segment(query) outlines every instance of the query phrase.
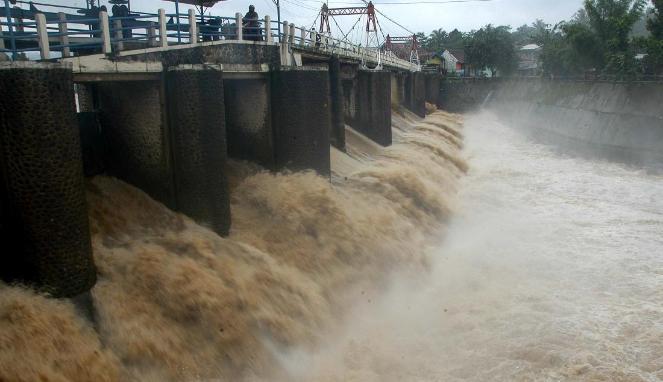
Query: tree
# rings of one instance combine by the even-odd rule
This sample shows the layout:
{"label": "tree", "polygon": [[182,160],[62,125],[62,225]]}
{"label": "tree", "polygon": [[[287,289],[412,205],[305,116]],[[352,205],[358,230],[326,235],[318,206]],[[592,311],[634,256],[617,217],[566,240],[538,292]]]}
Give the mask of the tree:
{"label": "tree", "polygon": [[490,69],[496,76],[498,71],[508,74],[514,71],[517,65],[515,46],[512,35],[508,26],[501,26],[495,27],[490,24],[474,33],[467,41],[465,48],[466,61],[478,69]]}
{"label": "tree", "polygon": [[631,35],[634,24],[643,16],[643,10],[647,0],[585,0],[584,9],[579,10],[570,21],[558,24],[553,30],[549,30],[545,38],[542,57],[545,71],[554,74],[575,75],[593,69],[625,78],[636,75],[638,65],[635,59],[635,50]]}
{"label": "tree", "polygon": [[629,34],[633,26],[641,17],[647,0],[585,0],[585,10],[591,26],[594,32],[596,33],[602,44],[606,44],[606,48],[613,51],[624,52],[628,50],[629,42]]}
{"label": "tree", "polygon": [[639,39],[638,41],[640,46],[646,53],[644,60],[644,68],[646,73],[653,74],[663,74],[663,0],[653,0],[654,7],[651,11],[650,16],[647,21],[647,28],[651,35],[646,39]]}
{"label": "tree", "polygon": [[663,0],[652,0],[654,6],[651,17],[647,21],[647,28],[651,34],[652,37],[659,40],[663,40]]}

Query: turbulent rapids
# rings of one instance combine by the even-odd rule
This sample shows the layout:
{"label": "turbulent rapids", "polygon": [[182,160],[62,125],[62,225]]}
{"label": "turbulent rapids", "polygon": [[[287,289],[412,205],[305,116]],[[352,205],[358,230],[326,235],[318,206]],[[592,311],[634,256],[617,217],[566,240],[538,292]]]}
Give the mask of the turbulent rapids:
{"label": "turbulent rapids", "polygon": [[324,335],[343,323],[353,300],[383,287],[393,272],[421,275],[430,268],[430,245],[438,241],[450,216],[458,180],[468,167],[460,155],[462,140],[460,117],[436,111],[423,121],[406,112],[394,114],[394,145],[385,150],[348,129],[348,152],[332,151],[332,182],[312,173],[271,173],[243,162],[232,162],[226,170],[231,179],[232,232],[228,238],[221,238],[208,229],[150,199],[146,194],[114,178],[97,177],[89,181],[87,190],[94,254],[100,277],[92,292],[95,311],[94,324],[80,316],[72,303],[45,298],[19,286],[0,285],[0,381],[171,381],[212,379],[231,380],[266,380],[295,378],[284,354],[294,349],[311,352],[325,342]]}

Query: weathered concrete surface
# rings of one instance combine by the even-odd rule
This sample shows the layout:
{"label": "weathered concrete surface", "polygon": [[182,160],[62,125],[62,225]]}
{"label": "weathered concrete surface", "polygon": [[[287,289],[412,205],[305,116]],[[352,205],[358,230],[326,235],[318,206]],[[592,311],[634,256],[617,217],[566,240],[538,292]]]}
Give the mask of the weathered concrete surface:
{"label": "weathered concrete surface", "polygon": [[88,291],[96,282],[96,271],[92,257],[79,137],[75,109],[72,74],[70,69],[43,64],[33,64],[21,69],[10,65],[0,67],[0,235],[4,244],[0,260],[0,274],[4,280],[19,280],[36,284],[38,288],[57,297],[69,297]]}
{"label": "weathered concrete surface", "polygon": [[566,144],[576,145],[582,143],[600,147],[603,153],[617,159],[640,164],[663,167],[663,94],[663,83],[633,83],[581,82],[538,80],[513,80],[503,82],[491,96],[487,105],[507,121],[548,138],[561,139]]}
{"label": "weathered concrete surface", "polygon": [[111,82],[98,84],[99,106],[99,118],[106,149],[106,165],[108,173],[141,189],[170,208],[175,210],[174,189],[170,151],[170,140],[166,127],[165,108],[161,107],[165,99],[162,81],[141,81],[139,82]]}
{"label": "weathered concrete surface", "polygon": [[409,72],[405,81],[405,106],[412,112],[421,117],[425,117],[426,86],[424,73],[418,72]]}
{"label": "weathered concrete surface", "polygon": [[358,65],[353,65],[341,64],[341,82],[343,102],[343,114],[345,123],[350,124],[355,120],[358,111],[357,104],[358,75],[359,69]]}
{"label": "weathered concrete surface", "polygon": [[97,112],[89,111],[77,113],[78,126],[80,131],[81,146],[82,150],[84,174],[88,178],[105,172],[105,160],[104,156],[105,148],[98,120]]}
{"label": "weathered concrete surface", "polygon": [[357,88],[356,109],[355,116],[350,122],[351,126],[369,138],[383,146],[388,146],[392,144],[391,123],[391,73],[387,71],[360,71],[358,74]]}
{"label": "weathered concrete surface", "polygon": [[166,74],[168,121],[173,162],[172,167],[173,173],[176,209],[191,217],[198,222],[208,226],[221,235],[228,235],[230,227],[230,215],[229,194],[227,180],[224,172],[227,152],[226,144],[225,115],[223,84],[223,76],[221,71],[210,69],[171,69]]}
{"label": "weathered concrete surface", "polygon": [[502,79],[496,80],[446,81],[444,109],[455,112],[470,110],[482,105],[494,112],[508,123],[520,128],[534,137],[571,148],[586,150],[617,160],[646,165],[663,166],[663,83],[622,83],[533,79]]}
{"label": "weathered concrete surface", "polygon": [[330,140],[332,145],[340,150],[345,151],[345,129],[343,104],[344,106],[341,70],[340,62],[337,55],[333,55],[329,62],[330,105],[331,119],[331,123]]}
{"label": "weathered concrete surface", "polygon": [[437,106],[439,102],[439,98],[441,81],[441,76],[436,73],[424,73],[425,83],[425,101],[429,103]]}
{"label": "weathered concrete surface", "polygon": [[329,135],[331,123],[330,107],[329,74],[327,70],[311,69],[283,69],[272,73],[272,122],[275,138],[275,155],[277,167],[293,170],[301,170],[312,169],[323,175],[330,175],[330,139]]}
{"label": "weathered concrete surface", "polygon": [[267,168],[273,169],[275,165],[274,144],[274,135],[271,120],[271,106],[270,102],[271,94],[270,78],[266,76],[264,79],[254,79],[232,80],[225,79],[222,93],[225,99],[225,109],[228,146],[228,153],[231,157],[255,162]]}
{"label": "weathered concrete surface", "polygon": [[195,47],[186,46],[181,49],[170,47],[166,50],[158,48],[147,49],[142,53],[132,53],[113,58],[119,62],[161,62],[164,68],[181,65],[212,64],[246,65],[251,64],[258,66],[263,63],[272,66],[280,66],[280,55],[278,46],[244,41],[240,42],[229,42],[201,44]]}
{"label": "weathered concrete surface", "polygon": [[405,83],[406,77],[404,73],[400,72],[391,72],[391,107],[395,109],[405,104]]}
{"label": "weathered concrete surface", "polygon": [[470,78],[457,79],[451,78],[447,78],[441,81],[440,91],[438,101],[438,107],[451,112],[465,112],[480,107],[487,98],[491,91],[495,91],[500,83],[500,79]]}

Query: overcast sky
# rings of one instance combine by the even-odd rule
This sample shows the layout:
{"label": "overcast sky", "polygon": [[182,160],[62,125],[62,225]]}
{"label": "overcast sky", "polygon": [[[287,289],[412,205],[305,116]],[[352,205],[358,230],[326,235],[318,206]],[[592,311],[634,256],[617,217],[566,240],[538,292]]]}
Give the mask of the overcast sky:
{"label": "overcast sky", "polygon": [[[479,28],[488,23],[500,25],[506,24],[516,27],[539,18],[551,24],[570,18],[582,5],[582,0],[502,0],[441,3],[448,0],[375,0],[376,8],[411,31],[430,33],[433,29],[442,28],[449,31],[455,28],[465,31]],[[281,0],[282,19],[311,28],[322,3],[318,0]],[[246,12],[249,4],[254,4],[258,13],[262,18],[266,13],[276,20],[276,8],[271,0],[227,0],[217,5],[209,12],[214,15],[231,16],[237,11]],[[161,7],[165,8],[170,12],[173,8],[172,3],[158,0],[132,0],[132,10],[151,11]],[[378,14],[378,20],[385,32],[394,35],[406,35],[405,31]],[[361,0],[329,0],[329,7],[357,6],[361,4]],[[356,20],[357,16],[345,16],[338,21],[342,29],[349,30]],[[61,0],[53,2],[70,5],[85,6],[85,0]],[[412,4],[412,2],[434,1],[438,4]],[[101,0],[101,4],[107,4],[107,0]],[[410,3],[408,4],[388,4],[390,3]],[[181,8],[187,9],[188,5]],[[332,28],[336,27],[332,22]]]}

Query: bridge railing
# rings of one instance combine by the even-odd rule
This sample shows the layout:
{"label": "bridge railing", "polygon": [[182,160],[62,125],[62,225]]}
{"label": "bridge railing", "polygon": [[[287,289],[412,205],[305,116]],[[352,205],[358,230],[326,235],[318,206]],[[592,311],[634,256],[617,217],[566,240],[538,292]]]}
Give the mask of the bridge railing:
{"label": "bridge railing", "polygon": [[402,59],[392,54],[386,54],[380,47],[365,47],[360,45],[356,45],[346,39],[339,39],[324,33],[319,33],[313,29],[309,29],[292,24],[285,21],[280,25],[274,20],[270,31],[291,53],[293,49],[306,50],[312,52],[319,52],[323,54],[336,54],[360,61],[363,65],[372,69],[379,68],[386,64],[392,66],[415,71],[421,70],[418,65],[413,65],[408,61]]}
{"label": "bridge railing", "polygon": [[[35,59],[37,53],[39,59],[55,58],[52,53],[57,52],[62,57],[99,53],[109,54],[113,52],[151,47],[164,47],[175,44],[196,44],[200,42],[227,40],[244,40],[273,42],[274,32],[265,28],[273,24],[269,16],[258,20],[246,20],[239,12],[233,17],[202,17],[191,10],[184,14],[166,14],[162,8],[156,14],[144,13],[132,13],[127,16],[110,16],[106,11],[98,11],[98,17],[83,17],[66,13],[32,12],[13,8],[10,13],[0,20],[0,52],[11,54],[13,59]],[[35,52],[34,57],[19,57],[22,53]],[[26,21],[17,16],[27,15],[35,19]]]}
{"label": "bridge railing", "polygon": [[[327,34],[319,34],[315,30],[297,26],[286,21],[280,25],[268,16],[258,20],[246,20],[239,12],[232,17],[199,16],[191,8],[188,13],[177,13],[167,14],[162,8],[156,13],[133,12],[125,16],[113,16],[102,10],[77,9],[82,15],[60,12],[50,12],[33,9],[28,10],[16,8],[4,8],[4,15],[0,11],[0,52],[10,53],[15,61],[22,53],[33,52],[31,59],[38,58],[44,60],[53,58],[100,53],[106,54],[150,47],[165,47],[175,44],[195,44],[202,42],[225,40],[241,40],[274,42],[279,41],[283,49],[290,52],[294,49],[330,54],[336,54],[359,61],[365,66],[372,68],[381,68],[383,64],[414,70],[409,62],[384,52],[379,48],[356,45],[345,39],[339,39]],[[33,18],[27,21],[23,18]],[[73,7],[59,7],[69,9]]]}

